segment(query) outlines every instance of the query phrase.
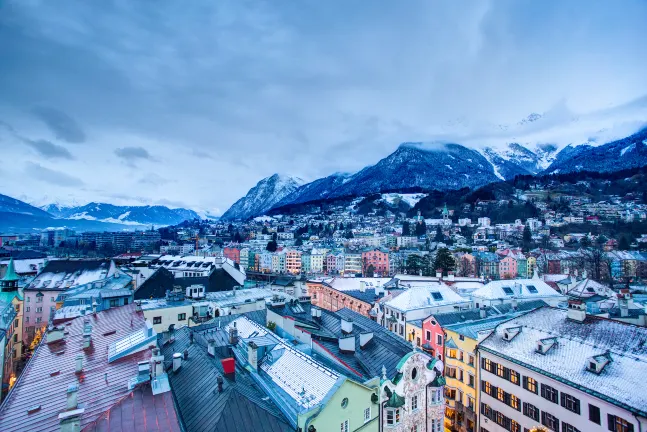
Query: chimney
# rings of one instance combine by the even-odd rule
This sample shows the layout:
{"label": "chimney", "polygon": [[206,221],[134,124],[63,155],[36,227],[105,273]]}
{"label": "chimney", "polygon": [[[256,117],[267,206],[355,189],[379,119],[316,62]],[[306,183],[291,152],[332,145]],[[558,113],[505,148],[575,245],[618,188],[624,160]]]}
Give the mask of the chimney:
{"label": "chimney", "polygon": [[173,355],[172,366],[173,372],[177,372],[180,368],[182,364],[182,354],[180,353],[174,353]]}
{"label": "chimney", "polygon": [[164,374],[164,368],[163,364],[164,358],[161,354],[159,348],[154,348],[152,351],[152,355],[150,359],[150,364],[151,378],[153,379]]}
{"label": "chimney", "polygon": [[77,374],[82,372],[83,368],[83,355],[80,354],[76,356],[75,371]]}
{"label": "chimney", "polygon": [[64,326],[49,326],[47,332],[47,342],[48,344],[65,338],[64,331]]}
{"label": "chimney", "polygon": [[208,349],[208,355],[212,356],[210,357],[215,357],[216,343],[214,339],[209,339],[208,342],[208,346],[207,351]]}
{"label": "chimney", "polygon": [[84,323],[83,340],[83,348],[85,349],[90,348],[90,347],[92,343],[92,325],[87,318]]}
{"label": "chimney", "polygon": [[60,432],[79,432],[81,429],[81,417],[84,412],[84,408],[78,408],[77,394],[78,390],[78,384],[73,384],[68,387],[67,394],[67,409],[59,414],[58,418],[60,427]]}
{"label": "chimney", "polygon": [[348,334],[352,333],[353,329],[353,323],[352,319],[343,317],[341,319],[341,329],[344,334]]}
{"label": "chimney", "polygon": [[355,351],[355,337],[351,335],[351,336],[342,337],[338,339],[339,348],[341,352],[348,353],[354,353]]}
{"label": "chimney", "polygon": [[487,314],[487,310],[485,305],[482,305],[479,310],[479,314],[481,319],[482,319],[486,318]]}
{"label": "chimney", "polygon": [[440,279],[441,277],[442,279],[442,272],[436,272],[436,278]]}
{"label": "chimney", "polygon": [[511,305],[514,310],[518,309],[518,299],[513,297],[511,300]]}
{"label": "chimney", "polygon": [[236,326],[236,322],[233,322],[233,326],[229,328],[229,344],[232,345],[236,345],[238,342],[238,332]]}
{"label": "chimney", "polygon": [[620,311],[620,316],[621,318],[625,318],[629,316],[629,304],[627,299],[623,298],[619,298],[618,300],[618,304]]}
{"label": "chimney", "polygon": [[373,332],[363,332],[359,334],[360,345],[360,349],[364,349],[368,343],[372,340],[374,335]]}
{"label": "chimney", "polygon": [[568,304],[567,319],[578,322],[584,322],[586,315],[586,305],[582,301],[578,300],[569,300]]}
{"label": "chimney", "polygon": [[73,410],[77,408],[78,406],[78,388],[79,390],[78,384],[71,384],[68,386],[67,393],[67,405],[66,409],[69,410]]}
{"label": "chimney", "polygon": [[220,375],[218,375],[217,380],[217,384],[218,392],[221,393],[222,393],[223,389],[224,380],[222,376]]}
{"label": "chimney", "polygon": [[364,293],[366,290],[366,282],[364,281],[360,281],[360,292]]}
{"label": "chimney", "polygon": [[249,361],[251,367],[256,371],[258,371],[258,346],[252,341],[250,341],[247,346],[248,350],[248,363]]}
{"label": "chimney", "polygon": [[92,304],[93,315],[94,314],[98,313],[97,312],[97,308],[98,304],[95,300]]}
{"label": "chimney", "polygon": [[449,272],[451,273],[448,273],[447,281],[453,281],[455,280],[455,276],[453,272]]}

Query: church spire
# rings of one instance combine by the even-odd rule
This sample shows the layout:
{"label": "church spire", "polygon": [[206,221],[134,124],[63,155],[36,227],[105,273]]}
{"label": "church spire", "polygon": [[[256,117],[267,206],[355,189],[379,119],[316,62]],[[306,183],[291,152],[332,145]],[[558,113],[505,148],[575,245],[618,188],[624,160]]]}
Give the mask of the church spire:
{"label": "church spire", "polygon": [[13,257],[9,261],[6,272],[4,276],[0,281],[0,285],[3,289],[10,288],[12,289],[17,287],[17,283],[20,278],[16,272]]}

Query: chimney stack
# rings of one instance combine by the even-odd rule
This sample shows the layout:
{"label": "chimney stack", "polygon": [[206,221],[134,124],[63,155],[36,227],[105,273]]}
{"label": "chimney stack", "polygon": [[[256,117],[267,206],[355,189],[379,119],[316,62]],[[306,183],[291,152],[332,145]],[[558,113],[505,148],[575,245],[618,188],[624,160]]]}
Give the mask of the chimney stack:
{"label": "chimney stack", "polygon": [[174,353],[173,355],[173,359],[172,364],[173,372],[177,372],[180,368],[182,365],[182,354],[180,353]]}
{"label": "chimney stack", "polygon": [[482,319],[486,318],[487,314],[486,306],[484,305],[482,305],[479,310],[479,314],[481,319]]}
{"label": "chimney stack", "polygon": [[346,353],[354,353],[355,351],[355,337],[351,335],[351,336],[342,337],[338,339],[338,343],[340,351]]}
{"label": "chimney stack", "polygon": [[238,342],[238,333],[235,322],[233,322],[233,326],[229,328],[229,343],[232,345],[236,345]]}
{"label": "chimney stack", "polygon": [[359,334],[360,345],[360,349],[364,349],[368,343],[372,340],[374,335],[373,332],[363,332]]}
{"label": "chimney stack", "polygon": [[223,389],[224,380],[222,376],[220,375],[218,375],[217,380],[217,384],[218,392],[221,393],[222,393]]}
{"label": "chimney stack", "polygon": [[212,356],[210,357],[215,357],[215,347],[216,349],[215,340],[213,339],[209,339],[208,342],[208,355]]}
{"label": "chimney stack", "polygon": [[77,374],[82,372],[83,368],[83,356],[84,355],[80,354],[76,356],[75,371]]}
{"label": "chimney stack", "polygon": [[78,392],[78,384],[71,384],[67,390],[67,405],[66,410],[60,413],[58,417],[60,428],[60,432],[80,432],[81,426],[81,416],[84,412],[84,408],[78,408],[78,400],[77,396]]}
{"label": "chimney stack", "polygon": [[511,300],[511,305],[514,310],[518,309],[518,299],[513,297]]}
{"label": "chimney stack", "polygon": [[90,348],[92,341],[92,325],[89,320],[86,319],[84,323],[83,340],[83,348],[85,349]]}
{"label": "chimney stack", "polygon": [[65,338],[64,331],[64,326],[49,326],[47,330],[47,342],[48,344]]}
{"label": "chimney stack", "polygon": [[441,279],[442,277],[442,272],[436,272],[436,278]]}
{"label": "chimney stack", "polygon": [[67,393],[67,405],[66,409],[69,410],[73,410],[77,408],[78,406],[78,388],[79,390],[78,384],[71,384],[68,386]]}
{"label": "chimney stack", "polygon": [[586,317],[586,305],[582,301],[578,300],[569,300],[568,307],[567,318],[573,321],[579,322],[583,322]]}
{"label": "chimney stack", "polygon": [[159,348],[154,348],[152,351],[152,355],[150,360],[150,364],[151,378],[153,379],[160,376],[164,373],[164,368],[163,364],[164,358],[161,354]]}
{"label": "chimney stack", "polygon": [[248,344],[248,360],[250,364],[251,368],[258,372],[258,346],[252,341],[251,340]]}
{"label": "chimney stack", "polygon": [[360,281],[360,292],[364,293],[366,290],[366,282],[364,281]]}

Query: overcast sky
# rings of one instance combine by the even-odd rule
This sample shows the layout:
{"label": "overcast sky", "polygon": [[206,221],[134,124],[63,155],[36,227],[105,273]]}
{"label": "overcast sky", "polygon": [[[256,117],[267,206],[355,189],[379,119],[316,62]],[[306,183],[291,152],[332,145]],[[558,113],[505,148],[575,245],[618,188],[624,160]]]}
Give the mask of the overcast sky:
{"label": "overcast sky", "polygon": [[33,202],[58,201],[164,204],[221,213],[260,179],[277,172],[312,180],[339,171],[354,171],[389,154],[403,141],[427,140],[447,125],[517,122],[532,112],[544,112],[561,103],[577,114],[607,108],[647,94],[647,4],[644,0],[426,1],[262,1],[6,0],[0,3],[0,192]]}

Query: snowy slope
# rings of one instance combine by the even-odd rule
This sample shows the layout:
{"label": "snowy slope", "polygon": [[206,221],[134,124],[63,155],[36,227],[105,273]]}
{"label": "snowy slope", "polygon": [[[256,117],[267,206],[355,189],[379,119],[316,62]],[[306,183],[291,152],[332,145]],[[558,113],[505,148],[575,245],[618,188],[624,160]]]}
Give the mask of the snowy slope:
{"label": "snowy slope", "polygon": [[57,218],[62,218],[74,220],[88,220],[127,225],[166,225],[173,225],[199,217],[194,211],[181,208],[173,209],[163,206],[118,206],[109,204],[92,202],[83,206],[66,207],[58,204],[54,204],[46,205],[41,208]]}
{"label": "snowy slope", "polygon": [[221,217],[222,220],[245,219],[262,215],[273,207],[286,196],[292,193],[300,186],[304,183],[302,179],[295,177],[284,176],[275,174],[258,182],[245,196],[234,203]]}

